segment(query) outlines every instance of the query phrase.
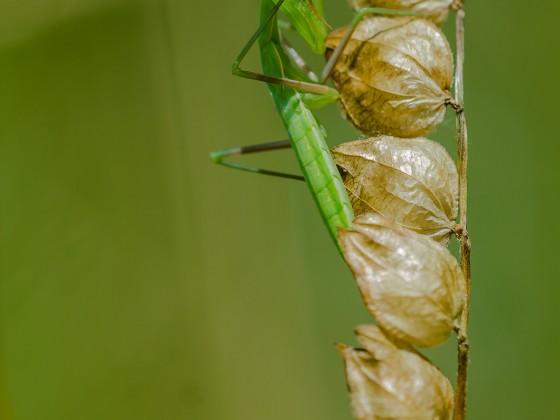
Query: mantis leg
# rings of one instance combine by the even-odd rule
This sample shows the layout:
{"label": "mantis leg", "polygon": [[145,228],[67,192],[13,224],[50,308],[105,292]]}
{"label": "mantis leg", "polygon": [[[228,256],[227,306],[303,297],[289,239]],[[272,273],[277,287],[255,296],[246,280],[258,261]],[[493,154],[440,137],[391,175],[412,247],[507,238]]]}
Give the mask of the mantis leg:
{"label": "mantis leg", "polygon": [[318,83],[318,76],[312,71],[310,67],[305,60],[289,42],[283,37],[281,37],[281,44],[284,50],[289,57],[297,68],[311,80]]}
{"label": "mantis leg", "polygon": [[285,0],[279,0],[275,5],[268,16],[261,23],[256,31],[244,46],[232,66],[232,74],[241,77],[289,87],[306,92],[318,94],[322,94],[333,97],[333,100],[337,98],[338,94],[336,90],[323,84],[285,78],[272,77],[263,74],[250,71],[241,68],[240,64],[254,44],[276,14]]}
{"label": "mantis leg", "polygon": [[233,156],[270,151],[285,149],[292,147],[289,140],[281,140],[261,144],[225,149],[211,152],[210,157],[216,163],[229,167],[245,171],[262,174],[303,181],[306,181],[303,176],[268,170],[244,165],[224,160],[226,158]]}

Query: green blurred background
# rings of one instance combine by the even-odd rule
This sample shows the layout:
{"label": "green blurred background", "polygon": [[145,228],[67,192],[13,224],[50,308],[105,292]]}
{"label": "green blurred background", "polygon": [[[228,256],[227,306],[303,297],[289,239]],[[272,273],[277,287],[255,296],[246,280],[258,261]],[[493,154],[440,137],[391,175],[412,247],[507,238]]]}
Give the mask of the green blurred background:
{"label": "green blurred background", "polygon": [[[0,0],[0,138],[1,418],[10,420],[143,419],[243,420],[262,419],[351,419],[341,361],[333,344],[338,341],[353,344],[352,327],[370,320],[350,275],[332,245],[303,184],[233,171],[213,165],[207,157],[210,150],[285,138],[285,134],[264,85],[230,76],[231,62],[258,23],[259,1],[216,2],[187,0]],[[560,281],[557,213],[560,172],[556,103],[558,99],[558,1],[544,1],[533,11],[522,0],[467,1],[466,101],[471,148],[469,221],[473,244],[473,282],[469,403],[470,419],[558,419]],[[332,146],[356,137],[334,106],[320,112]],[[454,377],[455,345],[451,342],[427,353],[450,377]],[[246,162],[296,171],[290,151],[250,158]],[[326,17],[337,27],[352,16],[344,1],[326,1]],[[452,150],[454,124],[451,115],[434,136]],[[258,55],[251,54],[245,67],[258,70]]]}

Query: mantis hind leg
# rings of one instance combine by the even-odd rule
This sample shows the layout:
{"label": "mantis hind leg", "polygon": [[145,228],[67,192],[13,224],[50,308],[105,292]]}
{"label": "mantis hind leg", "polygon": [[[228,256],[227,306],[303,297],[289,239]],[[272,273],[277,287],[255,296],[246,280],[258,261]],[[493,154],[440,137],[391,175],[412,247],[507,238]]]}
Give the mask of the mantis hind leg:
{"label": "mantis hind leg", "polygon": [[303,176],[253,167],[240,164],[224,159],[234,156],[285,149],[291,148],[291,144],[289,140],[282,140],[254,145],[231,148],[211,152],[210,155],[211,159],[216,163],[232,168],[250,172],[262,174],[303,181],[306,179]]}

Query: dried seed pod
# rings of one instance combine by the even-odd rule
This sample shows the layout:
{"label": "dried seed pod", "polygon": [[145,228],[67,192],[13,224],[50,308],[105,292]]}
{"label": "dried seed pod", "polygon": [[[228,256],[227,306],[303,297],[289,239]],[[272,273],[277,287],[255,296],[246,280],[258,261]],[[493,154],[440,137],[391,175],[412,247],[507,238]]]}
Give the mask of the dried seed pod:
{"label": "dried seed pod", "polygon": [[434,366],[414,350],[400,348],[375,325],[359,326],[356,331],[361,342],[365,345],[366,349],[357,349],[339,345],[339,349],[344,358],[350,397],[355,418],[363,420],[390,419],[417,419],[444,420],[452,418],[453,404],[453,390],[447,378]]}
{"label": "dried seed pod", "polygon": [[368,213],[355,218],[352,229],[340,229],[339,234],[345,258],[355,277],[360,291],[368,309],[376,319],[379,325],[396,338],[411,344],[426,347],[435,346],[445,342],[451,332],[464,304],[465,296],[465,281],[456,259],[451,254],[448,249],[429,238],[402,227],[378,214]]}
{"label": "dried seed pod", "polygon": [[454,0],[349,0],[351,7],[356,11],[363,8],[369,7],[384,8],[402,10],[408,10],[418,12],[438,25],[441,25],[447,17],[448,11]]}
{"label": "dried seed pod", "polygon": [[380,136],[362,140],[345,143],[332,149],[335,162],[339,166],[356,215],[372,212],[377,212],[403,226],[426,235],[446,246],[453,230],[458,210],[458,174],[453,160],[442,146],[435,142],[423,138],[405,139],[388,136]]}
{"label": "dried seed pod", "polygon": [[[413,137],[425,135],[437,127],[443,120],[447,104],[450,99],[449,89],[451,85],[453,70],[452,57],[449,45],[443,34],[434,24],[423,19],[406,17],[372,17],[362,21],[356,29],[336,65],[332,74],[334,84],[340,94],[340,103],[347,117],[355,127],[367,135],[386,134],[401,137]],[[348,29],[344,28],[332,32],[327,39],[327,56],[328,58]]]}

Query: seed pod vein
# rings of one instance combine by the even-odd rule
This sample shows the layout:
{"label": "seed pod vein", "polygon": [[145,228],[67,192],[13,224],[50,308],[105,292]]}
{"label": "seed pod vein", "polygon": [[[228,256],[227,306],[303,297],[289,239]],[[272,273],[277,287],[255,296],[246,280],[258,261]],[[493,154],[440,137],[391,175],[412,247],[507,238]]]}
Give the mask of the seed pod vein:
{"label": "seed pod vein", "polygon": [[[452,58],[449,46],[444,36],[435,25],[423,19],[404,17],[389,18],[383,17],[366,18],[358,25],[334,70],[332,76],[335,85],[340,94],[340,103],[350,121],[361,131],[369,135],[379,132],[404,137],[412,137],[425,134],[432,130],[443,121],[452,78]],[[344,28],[332,32],[327,39],[327,57],[331,54],[348,29]]]}
{"label": "seed pod vein", "polygon": [[377,212],[405,227],[426,235],[443,244],[447,244],[454,227],[458,208],[458,176],[454,162],[442,146],[429,140],[421,138],[411,139],[402,139],[389,136],[380,136],[346,143],[333,148],[333,156],[340,169],[356,215],[372,212]]}
{"label": "seed pod vein", "polygon": [[465,295],[464,279],[456,260],[445,247],[426,237],[398,225],[378,214],[367,213],[356,218],[352,229],[344,229],[340,231],[340,238],[346,260],[352,271],[367,307],[382,327],[395,337],[408,343],[426,347],[430,347],[443,343],[450,334],[463,306]]}
{"label": "seed pod vein", "polygon": [[413,349],[395,341],[377,326],[371,325],[362,325],[356,328],[356,334],[365,349],[347,347],[339,344],[339,349],[345,361],[348,388],[355,418],[364,420],[417,418],[434,419],[450,419],[453,408],[453,389],[445,376],[425,358]]}

